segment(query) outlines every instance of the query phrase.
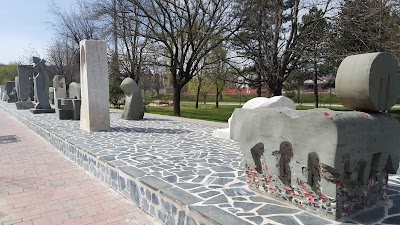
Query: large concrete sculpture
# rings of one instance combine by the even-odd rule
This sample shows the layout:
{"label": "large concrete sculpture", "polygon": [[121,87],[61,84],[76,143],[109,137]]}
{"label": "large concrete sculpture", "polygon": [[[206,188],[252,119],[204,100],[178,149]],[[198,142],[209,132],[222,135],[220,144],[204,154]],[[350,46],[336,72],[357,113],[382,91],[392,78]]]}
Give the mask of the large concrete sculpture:
{"label": "large concrete sculpture", "polygon": [[36,76],[34,76],[34,91],[37,102],[34,108],[29,110],[34,114],[45,113],[53,113],[56,111],[55,110],[51,108],[49,101],[49,82],[46,70],[45,60],[37,57],[33,57],[33,60],[34,64],[33,69],[37,71],[38,72]]}
{"label": "large concrete sculpture", "polygon": [[383,111],[394,106],[400,95],[400,90],[399,86],[400,82],[400,76],[398,76],[398,62],[393,56],[388,53],[371,53],[367,54],[363,54],[350,56],[343,61],[338,69],[337,75],[335,83],[336,94],[342,104],[348,108],[363,111]]}
{"label": "large concrete sculpture", "polygon": [[80,43],[80,74],[82,99],[81,104],[80,128],[87,131],[106,131],[110,129],[109,98],[109,87],[107,61],[107,49],[105,41],[93,40],[82,40]]}
{"label": "large concrete sculpture", "polygon": [[[378,92],[383,88],[390,88],[385,93],[397,93],[400,83],[397,63],[393,62],[394,58],[386,53],[374,53],[374,55],[363,55],[347,57],[338,69],[338,79],[343,79],[345,83],[358,83],[364,80],[377,80],[376,76],[381,76],[397,84],[389,85],[382,81],[380,86],[372,88],[368,96],[361,95],[350,95],[351,89],[347,88],[342,94],[353,97],[344,97],[347,107],[368,108],[370,112],[350,111],[334,111],[326,109],[317,109],[302,111],[291,110],[287,108],[257,109],[236,109],[233,114],[230,130],[231,138],[238,141],[244,157],[248,185],[255,191],[275,197],[311,211],[325,217],[332,219],[339,219],[364,209],[378,205],[387,199],[386,189],[388,180],[388,174],[396,172],[399,166],[399,156],[400,140],[397,136],[400,132],[400,123],[389,114],[382,112],[390,108],[394,104],[391,97],[370,101],[362,101],[371,97],[376,98],[380,96]],[[345,68],[351,64],[365,72],[357,72],[360,80],[354,80],[353,73],[347,73]],[[368,90],[369,83],[364,83],[363,90]],[[336,88],[340,89],[341,81],[336,83]],[[379,60],[382,56],[386,60]]]}
{"label": "large concrete sculpture", "polygon": [[17,94],[17,100],[16,105],[17,109],[27,109],[34,108],[35,104],[31,101],[32,85],[32,79],[33,73],[32,69],[33,69],[31,65],[19,65],[18,68],[18,75],[15,79]]}
{"label": "large concrete sculpture", "polygon": [[122,119],[131,120],[139,120],[143,119],[144,113],[144,107],[143,100],[141,94],[140,88],[132,78],[127,77],[123,81],[120,86],[125,95],[125,105],[124,110],[121,117]]}

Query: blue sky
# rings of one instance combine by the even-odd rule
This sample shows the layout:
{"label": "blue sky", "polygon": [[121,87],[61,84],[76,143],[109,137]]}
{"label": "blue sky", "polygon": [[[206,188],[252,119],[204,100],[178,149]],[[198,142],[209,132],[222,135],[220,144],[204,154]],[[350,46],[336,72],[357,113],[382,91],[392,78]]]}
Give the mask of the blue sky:
{"label": "blue sky", "polygon": [[69,9],[76,0],[2,0],[0,10],[0,26],[1,30],[0,35],[0,63],[8,64],[9,63],[24,60],[28,53],[34,50],[38,52],[41,58],[45,56],[45,49],[54,37],[55,32],[50,23],[48,22],[55,18],[49,13],[50,2],[54,2],[64,9]]}

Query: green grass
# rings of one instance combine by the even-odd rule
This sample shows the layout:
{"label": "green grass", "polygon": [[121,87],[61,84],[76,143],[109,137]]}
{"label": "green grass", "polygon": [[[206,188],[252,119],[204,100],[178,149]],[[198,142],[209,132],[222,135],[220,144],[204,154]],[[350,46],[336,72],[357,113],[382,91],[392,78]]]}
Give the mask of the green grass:
{"label": "green grass", "polygon": [[[197,110],[194,103],[181,103],[181,117],[211,121],[222,122],[227,122],[229,118],[233,112],[235,108],[241,108],[241,105],[220,105],[219,108],[216,108],[215,105],[209,104],[200,104]],[[149,113],[164,115],[173,116],[173,106],[146,106],[146,112]],[[400,109],[392,109],[388,112],[400,120]],[[325,108],[328,108],[337,111],[351,111],[343,107],[330,107],[326,106]],[[312,109],[315,107],[299,105],[295,108],[298,110],[305,110]]]}
{"label": "green grass", "polygon": [[[220,105],[218,109],[214,105],[208,104],[200,104],[196,110],[194,103],[181,103],[181,117],[188,118],[204,120],[220,122],[226,122],[231,115],[235,108],[241,108],[241,105]],[[146,106],[146,112],[149,113],[165,115],[173,116],[173,106]]]}

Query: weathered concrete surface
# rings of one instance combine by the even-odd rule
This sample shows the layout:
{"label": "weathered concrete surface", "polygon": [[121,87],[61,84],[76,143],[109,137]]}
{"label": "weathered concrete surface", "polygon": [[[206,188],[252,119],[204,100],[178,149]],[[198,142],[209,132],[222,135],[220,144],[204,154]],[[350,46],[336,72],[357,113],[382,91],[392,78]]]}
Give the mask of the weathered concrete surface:
{"label": "weathered concrete surface", "polygon": [[380,111],[382,112],[392,107],[396,102],[400,95],[400,79],[398,62],[395,57],[388,53],[377,52],[379,53],[372,53],[349,56],[343,60],[338,69],[335,83],[336,93],[339,100],[345,107],[361,111]]}
{"label": "weathered concrete surface", "polygon": [[81,108],[80,129],[88,131],[106,131],[110,129],[109,100],[109,89],[107,55],[107,47],[105,41],[95,40],[82,40],[80,43],[80,72],[82,101],[81,102]]}
{"label": "weathered concrete surface", "polygon": [[396,173],[399,165],[400,125],[398,121],[385,113],[343,112],[320,109],[301,111],[291,110],[287,108],[274,108],[270,109],[236,109],[233,114],[230,130],[231,138],[238,141],[245,160],[248,183],[251,188],[291,202],[299,206],[314,210],[320,214],[331,219],[338,219],[377,204],[386,199],[387,173]]}
{"label": "weathered concrete surface", "polygon": [[143,100],[141,94],[140,88],[132,78],[127,77],[123,81],[120,86],[125,95],[125,106],[121,118],[127,120],[139,120],[143,119],[144,113],[144,107]]}

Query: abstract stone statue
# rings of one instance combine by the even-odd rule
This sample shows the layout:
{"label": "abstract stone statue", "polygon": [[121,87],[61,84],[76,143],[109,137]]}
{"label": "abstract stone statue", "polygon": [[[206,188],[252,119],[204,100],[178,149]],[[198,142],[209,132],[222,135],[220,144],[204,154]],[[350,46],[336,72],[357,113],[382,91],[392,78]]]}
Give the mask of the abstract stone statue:
{"label": "abstract stone statue", "polygon": [[144,113],[144,107],[143,100],[141,94],[140,88],[132,78],[127,77],[123,81],[120,86],[125,95],[125,106],[121,118],[127,120],[139,120],[143,119]]}
{"label": "abstract stone statue", "polygon": [[[81,98],[81,86],[80,84],[75,82],[71,82],[69,86],[69,98],[55,98],[55,103],[56,117],[60,119],[61,120],[80,120]],[[58,77],[53,80],[53,86],[56,87],[56,91],[59,86],[65,86],[65,82],[63,78]],[[57,91],[55,93],[55,97],[57,97]]]}
{"label": "abstract stone statue", "polygon": [[15,88],[15,81],[9,81],[6,83],[6,87],[7,101],[9,103],[16,102],[16,96],[14,95],[10,96],[12,92]]}
{"label": "abstract stone statue", "polygon": [[16,105],[17,109],[27,109],[34,108],[35,104],[31,101],[32,85],[32,77],[33,73],[31,65],[19,65],[18,68],[18,75],[15,79],[17,94],[18,102],[17,100]]}
{"label": "abstract stone statue", "polygon": [[107,46],[105,41],[95,40],[82,40],[80,43],[80,72],[82,101],[81,102],[80,129],[88,131],[108,131],[110,128],[109,95],[109,91],[107,51]]}
{"label": "abstract stone statue", "polygon": [[35,109],[31,109],[31,112],[35,114],[40,113],[53,113],[56,111],[55,110],[51,108],[49,101],[49,82],[46,70],[45,60],[37,57],[33,57],[34,66],[33,67],[34,70],[37,70],[38,74],[34,77],[34,91],[36,98],[37,102],[34,108]]}
{"label": "abstract stone statue", "polygon": [[81,84],[75,82],[71,82],[69,86],[69,98],[74,99],[81,99]]}
{"label": "abstract stone statue", "polygon": [[400,86],[398,65],[392,56],[386,53],[373,53],[364,55],[350,56],[343,61],[339,68],[336,83],[339,99],[343,105],[355,109],[362,109],[367,112],[353,111],[334,111],[326,109],[294,110],[287,108],[238,109],[233,112],[230,128],[231,138],[238,141],[244,160],[247,182],[250,188],[257,192],[283,200],[330,219],[340,219],[365,209],[384,203],[387,198],[387,190],[388,174],[395,173],[399,167],[400,133],[400,122],[385,111],[394,104],[394,95],[398,98]]}
{"label": "abstract stone statue", "polygon": [[54,93],[54,97],[55,101],[59,98],[66,98],[67,96],[66,91],[66,87],[65,78],[61,75],[55,75],[53,79],[53,88],[55,89]]}

